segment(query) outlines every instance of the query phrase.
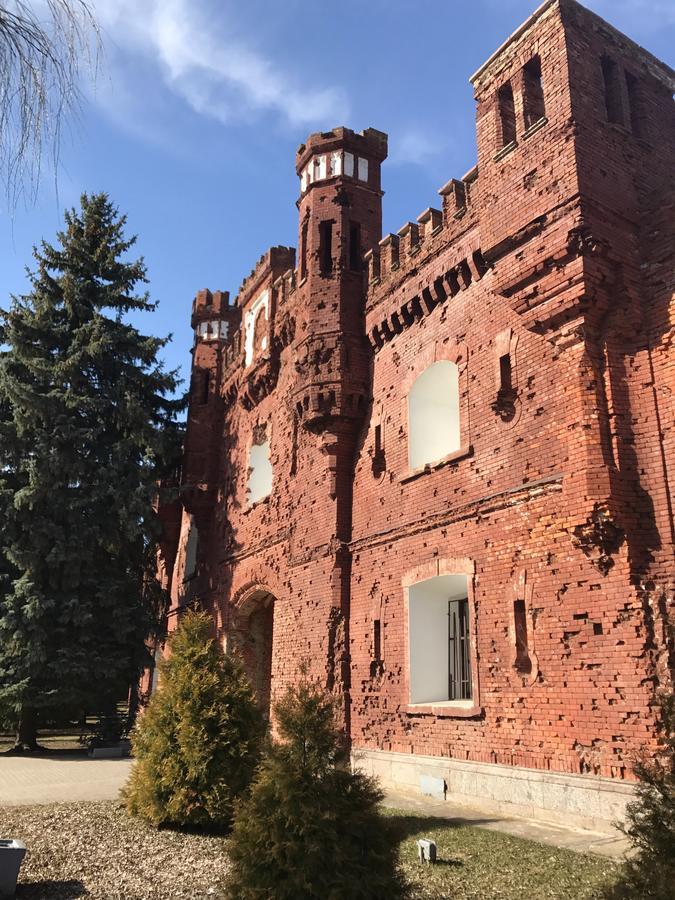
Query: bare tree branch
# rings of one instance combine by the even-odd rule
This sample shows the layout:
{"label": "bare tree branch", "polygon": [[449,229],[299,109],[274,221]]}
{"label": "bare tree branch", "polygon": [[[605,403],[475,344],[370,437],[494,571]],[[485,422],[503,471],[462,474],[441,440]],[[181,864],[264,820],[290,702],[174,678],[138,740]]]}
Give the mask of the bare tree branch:
{"label": "bare tree branch", "polygon": [[50,154],[57,171],[61,131],[66,115],[75,111],[80,103],[79,77],[82,64],[92,63],[92,43],[97,54],[100,47],[99,31],[88,0],[37,0],[33,4],[22,0],[0,1],[0,182],[5,190],[9,206],[12,210],[21,196],[33,201],[38,187],[42,162],[46,153]]}

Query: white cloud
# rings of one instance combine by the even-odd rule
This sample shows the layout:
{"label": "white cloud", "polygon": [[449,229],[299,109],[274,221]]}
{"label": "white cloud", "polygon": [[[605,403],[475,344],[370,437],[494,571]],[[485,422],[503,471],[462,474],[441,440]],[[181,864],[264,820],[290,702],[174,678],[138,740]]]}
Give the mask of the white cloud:
{"label": "white cloud", "polygon": [[412,127],[395,132],[390,139],[390,150],[389,161],[394,164],[404,164],[425,165],[443,153],[447,151],[448,141],[442,138],[433,137],[423,130]]}
{"label": "white cloud", "polygon": [[[221,3],[213,9],[203,0],[96,0],[96,11],[102,27],[107,69],[112,88],[100,90],[98,99],[117,119],[127,116],[131,106],[138,108],[145,99],[157,112],[158,88],[150,84],[153,73],[163,91],[179,98],[193,111],[223,123],[246,120],[274,112],[292,126],[320,123],[327,127],[348,117],[348,103],[343,90],[337,87],[302,84],[279,63],[250,46],[228,26]],[[137,81],[138,69],[144,73],[143,81]]]}

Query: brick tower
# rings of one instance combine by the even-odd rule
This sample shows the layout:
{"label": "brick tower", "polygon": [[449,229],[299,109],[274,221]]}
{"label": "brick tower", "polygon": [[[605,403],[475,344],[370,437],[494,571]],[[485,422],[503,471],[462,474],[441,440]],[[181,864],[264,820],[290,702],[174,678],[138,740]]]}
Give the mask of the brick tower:
{"label": "brick tower", "polygon": [[348,634],[352,487],[357,441],[370,400],[371,351],[365,335],[364,253],[376,246],[381,236],[381,206],[380,167],[387,154],[387,135],[370,128],[359,134],[343,127],[311,136],[296,154],[296,170],[300,180],[298,281],[295,301],[296,335],[292,350],[296,375],[292,390],[295,418],[303,435],[299,442],[297,482],[302,492],[296,499],[306,523],[295,529],[292,539],[296,554],[315,553],[320,545],[328,590],[324,593],[327,685],[347,691],[349,682]]}

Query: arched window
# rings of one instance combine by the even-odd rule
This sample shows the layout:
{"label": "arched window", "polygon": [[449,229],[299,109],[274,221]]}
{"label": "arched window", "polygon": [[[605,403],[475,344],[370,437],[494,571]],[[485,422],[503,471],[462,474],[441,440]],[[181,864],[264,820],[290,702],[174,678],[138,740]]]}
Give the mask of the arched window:
{"label": "arched window", "polygon": [[432,364],[416,379],[408,395],[408,460],[411,469],[417,469],[429,463],[437,462],[460,448],[459,387],[458,367],[454,362],[443,360]]}
{"label": "arched window", "polygon": [[265,352],[267,348],[267,311],[265,307],[262,307],[257,314],[254,325],[253,344],[253,349],[254,357],[257,357]]}
{"label": "arched window", "polygon": [[269,439],[262,437],[252,444],[249,453],[248,478],[248,500],[250,505],[254,504],[268,496],[272,491],[273,472],[270,457]]}

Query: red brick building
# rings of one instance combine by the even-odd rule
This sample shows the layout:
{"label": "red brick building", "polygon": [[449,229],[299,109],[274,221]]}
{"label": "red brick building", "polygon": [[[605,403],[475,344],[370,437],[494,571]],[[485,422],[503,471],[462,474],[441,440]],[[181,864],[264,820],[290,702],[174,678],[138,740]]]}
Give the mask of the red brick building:
{"label": "red brick building", "polygon": [[402,789],[467,798],[587,824],[619,815],[629,791],[631,754],[655,741],[654,693],[672,679],[674,650],[667,628],[675,586],[673,500],[675,470],[674,229],[675,72],[573,0],[547,0],[471,78],[477,104],[478,165],[440,188],[441,209],[428,208],[394,234],[381,235],[381,166],[387,155],[387,135],[339,128],[310,136],[297,152],[299,251],[275,246],[261,258],[232,301],[227,293],[200,291],[193,304],[193,373],[179,512],[167,510],[161,576],[172,592],[172,614],[196,598],[212,611],[219,635],[242,649],[263,705],[296,677],[301,659],[343,702],[345,725],[361,765]]}

